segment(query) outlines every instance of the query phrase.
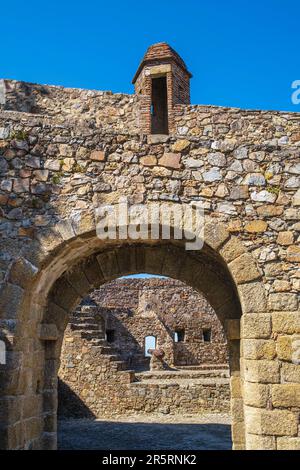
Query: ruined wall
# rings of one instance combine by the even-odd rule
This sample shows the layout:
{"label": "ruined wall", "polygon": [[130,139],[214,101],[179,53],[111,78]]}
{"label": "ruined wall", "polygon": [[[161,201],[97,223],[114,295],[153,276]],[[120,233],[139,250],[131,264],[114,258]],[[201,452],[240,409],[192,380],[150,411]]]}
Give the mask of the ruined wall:
{"label": "ruined wall", "polygon": [[105,360],[101,352],[97,352],[97,348],[85,339],[72,335],[72,340],[66,351],[63,347],[62,356],[66,362],[66,367],[60,373],[59,396],[59,418],[70,417],[114,417],[122,415],[152,413],[189,414],[228,412],[230,408],[230,391],[228,378],[213,377],[195,380],[192,376],[188,381],[183,377],[179,380],[171,380],[165,379],[153,381],[135,381],[131,372],[117,370],[118,366],[108,356]]}
{"label": "ruined wall", "polygon": [[[225,334],[218,318],[203,296],[179,281],[167,279],[122,279],[104,286],[100,290],[93,293],[92,298],[99,307],[110,309],[107,316],[107,328],[115,331],[115,340],[113,344],[122,360],[128,361],[128,367],[145,364],[144,357],[144,340],[147,335],[157,336],[157,348],[161,348],[166,352],[165,361],[169,366],[178,365],[193,365],[207,363],[227,363],[228,359]],[[178,330],[184,330],[185,337],[183,342],[174,343],[174,332]],[[211,342],[203,342],[203,329],[211,329]]]}
{"label": "ruined wall", "polygon": [[[71,318],[66,330],[61,354],[59,398],[59,414],[63,416],[88,416],[93,413],[97,417],[119,415],[138,412],[145,413],[151,412],[186,413],[229,411],[229,382],[226,378],[227,356],[227,349],[224,331],[215,313],[203,296],[181,282],[169,279],[119,279],[103,286],[95,292],[78,307]],[[163,349],[165,353],[164,362],[166,369],[155,381],[141,380],[128,369],[145,370],[149,369],[149,360],[144,358],[144,338],[149,335],[157,336],[157,347]],[[201,381],[202,373],[185,372],[181,375],[173,376],[167,372],[173,369],[177,365],[186,365],[211,364],[212,371],[214,365],[224,365],[225,375],[216,378],[207,371],[207,376]],[[181,343],[174,343],[174,331],[179,328],[185,330],[185,341]],[[212,328],[212,342],[203,343],[202,328]],[[114,330],[114,341],[109,343],[105,339],[106,329]]]}

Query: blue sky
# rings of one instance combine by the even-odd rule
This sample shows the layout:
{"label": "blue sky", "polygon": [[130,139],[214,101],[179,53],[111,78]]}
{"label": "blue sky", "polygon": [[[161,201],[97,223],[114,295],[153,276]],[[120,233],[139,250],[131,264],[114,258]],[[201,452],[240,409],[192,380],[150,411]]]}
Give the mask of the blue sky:
{"label": "blue sky", "polygon": [[1,38],[0,77],[57,85],[132,93],[131,80],[146,49],[152,43],[164,41],[169,42],[183,57],[194,76],[192,80],[192,103],[209,104],[252,108],[288,110],[300,112],[300,106],[291,104],[291,83],[295,80],[300,80],[300,0],[162,0],[140,1],[112,0],[108,1],[90,0],[83,2],[65,0],[48,2],[11,0],[1,3]]}

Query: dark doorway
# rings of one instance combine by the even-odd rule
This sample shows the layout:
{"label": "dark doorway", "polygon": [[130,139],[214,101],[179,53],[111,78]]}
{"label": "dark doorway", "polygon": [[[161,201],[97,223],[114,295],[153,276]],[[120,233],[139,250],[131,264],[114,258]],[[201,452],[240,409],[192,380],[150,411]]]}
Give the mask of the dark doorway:
{"label": "dark doorway", "polygon": [[151,118],[151,130],[152,134],[168,134],[168,114],[167,91],[167,84],[166,77],[161,77],[152,79],[152,95]]}

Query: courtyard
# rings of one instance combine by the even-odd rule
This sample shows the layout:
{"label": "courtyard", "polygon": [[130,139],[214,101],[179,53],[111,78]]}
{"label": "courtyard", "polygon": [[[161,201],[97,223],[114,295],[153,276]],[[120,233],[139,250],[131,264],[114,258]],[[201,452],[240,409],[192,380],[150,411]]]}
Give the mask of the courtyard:
{"label": "courtyard", "polygon": [[199,416],[171,416],[159,414],[129,416],[106,420],[70,419],[60,420],[58,427],[58,449],[63,450],[181,450],[231,450],[232,445],[230,427],[230,415],[221,414],[206,414]]}

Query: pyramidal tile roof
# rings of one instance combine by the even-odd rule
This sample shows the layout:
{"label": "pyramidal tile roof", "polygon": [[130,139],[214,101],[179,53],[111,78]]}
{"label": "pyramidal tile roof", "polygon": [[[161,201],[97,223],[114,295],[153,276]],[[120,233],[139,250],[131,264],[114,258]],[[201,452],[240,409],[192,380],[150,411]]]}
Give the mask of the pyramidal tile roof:
{"label": "pyramidal tile roof", "polygon": [[145,65],[153,63],[157,61],[171,61],[175,62],[179,66],[188,73],[189,76],[192,77],[192,74],[188,70],[186,64],[176,51],[168,44],[164,42],[160,42],[162,43],[157,43],[152,45],[148,48],[138,69],[133,79],[134,84],[142,69]]}

